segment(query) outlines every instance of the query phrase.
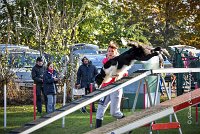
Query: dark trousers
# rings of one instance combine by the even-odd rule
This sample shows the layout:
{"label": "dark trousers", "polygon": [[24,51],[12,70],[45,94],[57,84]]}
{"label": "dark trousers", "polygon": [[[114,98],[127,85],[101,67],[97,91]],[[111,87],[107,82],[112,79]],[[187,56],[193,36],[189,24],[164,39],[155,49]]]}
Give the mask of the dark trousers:
{"label": "dark trousers", "polygon": [[36,98],[37,112],[42,113],[42,94],[44,97],[45,109],[47,113],[47,97],[44,93],[43,88],[42,86],[37,86],[36,91]]}

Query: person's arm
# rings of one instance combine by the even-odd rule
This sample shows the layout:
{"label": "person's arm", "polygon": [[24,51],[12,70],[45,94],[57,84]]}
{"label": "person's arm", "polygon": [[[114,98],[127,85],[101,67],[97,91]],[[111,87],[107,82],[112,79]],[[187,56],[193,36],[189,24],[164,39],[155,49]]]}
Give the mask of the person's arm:
{"label": "person's arm", "polygon": [[95,65],[94,68],[94,72],[92,80],[93,83],[95,80],[96,75],[98,74],[98,71]]}
{"label": "person's arm", "polygon": [[61,79],[58,78],[58,72],[55,70],[54,69],[55,73],[54,82],[57,83],[59,83],[57,82]]}
{"label": "person's arm", "polygon": [[43,75],[43,79],[44,83],[50,83],[48,84],[53,83],[54,83],[54,78],[53,77],[49,77],[46,73]]}
{"label": "person's arm", "polygon": [[32,78],[35,82],[42,83],[43,81],[39,76],[38,78],[35,67],[33,67],[32,70],[31,74],[32,72],[31,76],[32,74]]}
{"label": "person's arm", "polygon": [[80,66],[77,72],[77,78],[76,85],[79,85],[81,82],[80,83],[81,79],[81,66]]}
{"label": "person's arm", "polygon": [[94,66],[95,70],[94,68],[95,72],[94,70],[94,75],[95,77],[98,73],[98,68],[97,70],[96,66]]}
{"label": "person's arm", "polygon": [[123,76],[124,77],[128,76],[128,71],[126,71]]}

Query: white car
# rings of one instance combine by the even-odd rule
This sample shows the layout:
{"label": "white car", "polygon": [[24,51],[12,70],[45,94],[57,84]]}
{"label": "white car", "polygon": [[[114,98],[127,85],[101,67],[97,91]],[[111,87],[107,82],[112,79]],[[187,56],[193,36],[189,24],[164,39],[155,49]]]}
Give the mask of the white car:
{"label": "white car", "polygon": [[20,88],[24,87],[23,88],[29,87],[28,88],[32,87],[33,83],[33,82],[31,74],[32,67],[34,66],[36,62],[36,58],[40,56],[40,52],[36,50],[30,49],[30,48],[26,46],[10,45],[12,44],[7,45],[3,44],[0,44],[0,51],[2,54],[6,54],[5,53],[6,48],[8,52],[8,63],[11,69],[16,75],[15,81],[16,85],[20,87]]}
{"label": "white car", "polygon": [[169,47],[174,53],[176,47],[179,51],[184,51],[182,52],[187,53],[191,51],[192,52],[196,53],[197,49],[194,47],[186,45],[176,45],[172,46],[169,46]]}

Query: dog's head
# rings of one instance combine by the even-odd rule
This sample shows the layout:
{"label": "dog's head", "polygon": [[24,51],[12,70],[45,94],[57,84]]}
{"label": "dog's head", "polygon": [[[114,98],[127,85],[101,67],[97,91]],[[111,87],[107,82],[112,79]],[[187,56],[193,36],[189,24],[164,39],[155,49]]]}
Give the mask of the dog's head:
{"label": "dog's head", "polygon": [[96,84],[97,84],[99,88],[102,83],[104,79],[100,73],[96,75],[95,80]]}
{"label": "dog's head", "polygon": [[95,80],[95,81],[98,86],[99,87],[100,87],[106,75],[104,70],[102,69],[104,68],[102,68],[99,74],[96,75]]}

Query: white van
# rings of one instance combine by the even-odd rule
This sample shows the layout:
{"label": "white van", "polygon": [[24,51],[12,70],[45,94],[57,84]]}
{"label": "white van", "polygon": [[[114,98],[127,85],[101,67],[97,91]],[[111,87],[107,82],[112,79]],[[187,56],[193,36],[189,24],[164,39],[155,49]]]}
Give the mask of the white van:
{"label": "white van", "polygon": [[15,83],[21,88],[28,88],[32,87],[33,83],[32,77],[31,76],[31,72],[32,68],[35,64],[36,62],[36,58],[40,56],[40,52],[36,50],[30,49],[29,47],[25,46],[21,46],[9,44],[8,45],[2,44],[0,44],[0,52],[3,54],[5,54],[7,49],[8,55],[8,63],[12,70],[13,71],[15,72],[16,76]]}
{"label": "white van", "polygon": [[174,52],[175,52],[175,48],[176,48],[180,51],[183,51],[183,53],[187,53],[191,51],[195,53],[196,53],[197,49],[195,47],[186,45],[175,45],[173,46],[169,46],[170,49]]}

